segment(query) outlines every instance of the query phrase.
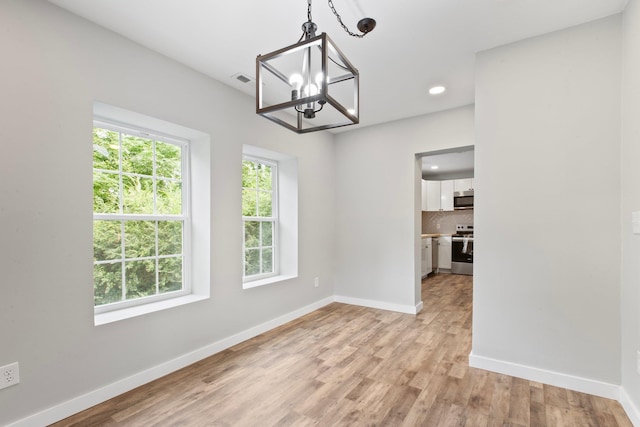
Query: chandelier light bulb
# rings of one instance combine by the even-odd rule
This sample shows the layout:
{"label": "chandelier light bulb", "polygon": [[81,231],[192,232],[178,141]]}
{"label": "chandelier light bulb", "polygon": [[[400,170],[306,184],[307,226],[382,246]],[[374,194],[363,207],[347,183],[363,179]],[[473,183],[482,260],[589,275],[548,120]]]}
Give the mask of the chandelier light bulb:
{"label": "chandelier light bulb", "polygon": [[305,96],[313,96],[318,94],[319,93],[318,86],[312,83],[310,83],[304,87],[304,91],[303,91]]}
{"label": "chandelier light bulb", "polygon": [[302,85],[303,81],[303,79],[301,75],[297,74],[293,74],[289,79],[289,83],[292,89],[291,90],[291,99],[294,100],[298,99],[300,96],[300,89]]}
{"label": "chandelier light bulb", "polygon": [[294,90],[300,90],[301,86],[302,86],[303,80],[302,76],[299,74],[293,74],[289,79],[289,83]]}

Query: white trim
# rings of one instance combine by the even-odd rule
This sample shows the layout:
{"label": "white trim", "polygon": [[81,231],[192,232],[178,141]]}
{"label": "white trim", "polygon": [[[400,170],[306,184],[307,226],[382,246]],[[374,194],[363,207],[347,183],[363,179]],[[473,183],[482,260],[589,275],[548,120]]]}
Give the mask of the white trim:
{"label": "white trim", "polygon": [[[136,220],[154,221],[155,255],[136,259],[126,257],[126,246],[124,240],[121,245],[121,259],[94,261],[93,265],[121,264],[121,274],[122,300],[94,306],[94,324],[99,325],[164,309],[165,305],[156,303],[175,298],[178,302],[167,305],[171,307],[187,303],[181,297],[193,294],[191,271],[192,266],[191,253],[191,192],[190,149],[191,141],[177,137],[159,137],[159,132],[144,130],[133,124],[126,125],[118,121],[114,124],[104,118],[96,119],[94,115],[93,129],[105,129],[118,133],[119,146],[118,153],[118,171],[93,169],[95,178],[95,172],[117,174],[119,182],[119,212],[114,214],[101,212],[93,214],[94,234],[96,221],[109,221],[120,222],[122,236],[125,236],[125,222]],[[163,258],[158,255],[158,234],[159,222],[177,221],[182,224],[182,254],[177,254],[172,258],[180,258],[182,267],[181,275],[182,285],[180,290],[161,294],[159,287],[159,260]],[[127,214],[123,212],[124,194],[123,176],[136,176],[153,180],[153,212],[142,214]],[[155,294],[136,299],[127,298],[126,262],[133,262],[141,259],[153,260],[155,265]],[[152,155],[152,175],[123,172],[123,135],[132,135],[143,138],[149,142],[145,144],[145,150],[150,148]],[[163,177],[157,174],[157,142],[179,147],[181,168],[179,179]],[[181,184],[181,214],[158,214],[158,181],[176,182]],[[111,311],[116,312],[116,316],[101,316]],[[148,305],[141,310],[129,310],[134,307],[140,307]],[[92,163],[95,167],[95,158]]]}
{"label": "white trim", "polygon": [[116,132],[123,133],[128,135],[140,137],[146,139],[153,139],[182,146],[190,141],[187,139],[164,133],[160,131],[131,124],[98,116],[94,116],[94,127],[96,124],[100,127]]}
{"label": "white trim", "polygon": [[[263,279],[280,275],[280,259],[279,254],[280,250],[279,241],[280,218],[279,211],[279,162],[276,160],[254,156],[243,152],[242,162],[244,168],[244,162],[257,163],[267,166],[271,168],[271,191],[263,190],[259,188],[257,172],[256,173],[256,184],[255,188],[248,188],[242,187],[243,197],[243,210],[244,208],[244,190],[255,191],[256,199],[256,214],[260,214],[259,209],[260,193],[271,193],[271,216],[243,216],[243,232],[242,247],[243,251],[242,255],[243,263],[243,283],[248,283],[252,281],[260,281]],[[260,273],[246,276],[246,256],[247,252],[246,243],[246,222],[260,222],[259,241],[259,246],[250,248],[248,250],[259,250]],[[271,246],[263,246],[262,237],[262,222],[272,222]],[[271,247],[272,255],[272,271],[266,273],[262,272],[264,251],[269,249]],[[254,286],[242,286],[245,288]]]}
{"label": "white trim", "polygon": [[[93,104],[93,124],[96,120],[104,124],[115,124],[123,128],[127,134],[137,129],[145,133],[153,134],[155,140],[181,145],[188,142],[183,149],[183,171],[188,169],[188,173],[182,175],[181,179],[184,185],[188,185],[190,189],[182,205],[189,210],[180,215],[185,226],[183,236],[189,236],[190,242],[183,241],[183,260],[190,260],[183,270],[183,282],[186,286],[183,291],[171,293],[171,303],[158,295],[148,298],[153,302],[139,305],[137,309],[122,308],[113,311],[114,315],[104,316],[102,314],[94,315],[94,325],[125,319],[127,313],[132,313],[131,317],[141,315],[162,309],[205,299],[210,297],[211,223],[211,137],[208,133],[96,101]],[[171,216],[163,215],[159,217],[171,220]],[[131,219],[138,218],[138,214],[132,214]],[[191,197],[191,193],[198,194],[197,198]],[[199,233],[191,233],[196,227]],[[200,160],[192,163],[192,159]],[[101,219],[99,214],[96,219]]]}
{"label": "white trim", "polygon": [[[266,284],[278,282],[286,278],[298,276],[298,214],[299,210],[298,201],[298,162],[296,157],[289,155],[249,145],[243,144],[242,149],[243,158],[247,156],[260,159],[266,159],[273,162],[277,162],[277,210],[278,216],[276,224],[277,228],[274,233],[274,266],[277,266],[277,275],[259,276],[261,277],[250,276],[251,280],[246,280],[244,273],[244,260],[240,271],[244,289],[255,287]],[[244,232],[242,227],[239,227],[243,241]],[[244,259],[244,243],[241,255]]]}
{"label": "white trim", "polygon": [[631,399],[624,387],[617,385],[557,372],[504,361],[482,356],[474,355],[472,351],[469,355],[469,367],[477,368],[551,385],[618,401],[622,406],[627,415],[634,426],[640,427],[640,410]]}
{"label": "white trim", "polygon": [[[165,299],[156,300],[142,304],[132,305],[132,306],[96,313],[94,315],[94,326],[98,326],[131,318],[188,304],[208,299],[210,295],[202,295],[194,293],[178,296],[174,293],[164,294]],[[162,294],[157,297],[164,296]]]}
{"label": "white trim", "polygon": [[637,427],[640,427],[640,410],[633,402],[624,387],[620,387],[620,396],[619,401],[633,425]]}
{"label": "white trim", "polygon": [[[89,408],[203,359],[312,312],[332,303],[337,302],[412,314],[419,312],[422,308],[422,301],[415,307],[341,296],[328,297],[228,337],[164,363],[138,373],[9,424],[6,427],[27,427],[51,424]],[[476,355],[469,353],[469,366],[509,375],[595,395],[619,401],[634,426],[640,427],[640,412],[628,395],[625,389],[620,386],[527,366]]]}
{"label": "white trim", "polygon": [[423,303],[421,302],[415,306],[398,304],[381,301],[364,299],[335,295],[333,300],[336,302],[359,306],[385,310],[410,314],[416,314],[422,310]]}
{"label": "white trim", "polygon": [[472,351],[469,355],[469,366],[490,371],[525,379],[593,395],[616,400],[620,399],[620,386],[595,380],[584,378],[562,373],[533,367],[476,355],[475,356]]}
{"label": "white trim", "polygon": [[138,373],[103,387],[9,424],[7,427],[27,427],[49,425],[128,391],[199,361],[270,330],[317,310],[333,302],[333,297],[328,297],[311,304],[228,337],[164,363]]}
{"label": "white trim", "polygon": [[276,276],[272,276],[262,279],[243,282],[243,289],[249,289],[261,286],[280,282],[293,279],[299,277],[296,275],[278,275]]}

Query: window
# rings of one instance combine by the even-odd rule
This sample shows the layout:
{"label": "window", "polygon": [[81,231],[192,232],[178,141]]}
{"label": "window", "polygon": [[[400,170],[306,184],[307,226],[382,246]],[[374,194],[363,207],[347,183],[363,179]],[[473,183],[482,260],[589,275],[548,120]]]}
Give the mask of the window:
{"label": "window", "polygon": [[190,293],[189,269],[190,227],[189,204],[189,141],[166,137],[102,122],[94,122],[93,137],[93,195],[94,305],[97,313],[153,302]]}
{"label": "window", "polygon": [[242,252],[243,278],[242,285],[245,290],[288,280],[298,276],[298,162],[296,157],[259,147],[245,144],[243,148],[242,169],[242,215],[243,237]]}
{"label": "window", "polygon": [[277,187],[278,167],[276,162],[254,157],[244,156],[242,166],[242,204],[244,237],[243,242],[243,276],[245,281],[249,281],[273,276],[278,274],[277,252],[278,222],[278,210]]}
{"label": "window", "polygon": [[205,300],[211,296],[211,136],[204,132],[111,105],[95,101],[93,105],[94,127],[93,131],[94,233],[94,326],[102,325]]}

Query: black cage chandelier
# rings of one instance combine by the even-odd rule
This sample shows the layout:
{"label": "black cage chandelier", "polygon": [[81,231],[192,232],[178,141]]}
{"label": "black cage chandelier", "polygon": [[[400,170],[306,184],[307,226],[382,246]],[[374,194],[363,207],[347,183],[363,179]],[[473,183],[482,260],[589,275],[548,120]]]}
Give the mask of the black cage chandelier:
{"label": "black cage chandelier", "polygon": [[[302,26],[303,34],[297,43],[264,55],[258,55],[256,59],[256,113],[297,133],[304,133],[340,127],[359,123],[359,75],[358,71],[324,32],[316,36],[317,25],[312,22],[311,9],[311,0],[307,0],[307,20]],[[375,27],[376,21],[370,18],[364,18],[358,22],[358,28],[362,34],[352,33],[342,21],[333,4],[332,0],[328,0],[329,6],[344,30],[351,36],[361,38]]]}

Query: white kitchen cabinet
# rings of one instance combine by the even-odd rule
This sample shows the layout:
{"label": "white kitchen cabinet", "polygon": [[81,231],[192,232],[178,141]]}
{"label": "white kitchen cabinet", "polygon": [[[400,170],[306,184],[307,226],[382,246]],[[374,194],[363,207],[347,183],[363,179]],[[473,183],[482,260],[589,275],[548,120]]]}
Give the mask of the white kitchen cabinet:
{"label": "white kitchen cabinet", "polygon": [[433,271],[432,262],[432,238],[421,238],[421,277],[423,278]]}
{"label": "white kitchen cabinet", "polygon": [[421,190],[421,201],[422,211],[428,211],[429,209],[428,196],[429,198],[429,186],[428,181],[427,181],[423,179],[421,182],[422,186]]}
{"label": "white kitchen cabinet", "polygon": [[440,211],[440,206],[441,190],[439,181],[423,181],[427,184],[423,187],[427,196],[422,199],[426,200],[425,211]]}
{"label": "white kitchen cabinet", "polygon": [[422,210],[429,211],[453,211],[454,180],[438,181],[429,181],[423,180],[422,193]]}
{"label": "white kitchen cabinet", "polygon": [[449,270],[451,269],[451,262],[452,240],[452,236],[441,236],[437,239],[438,243],[438,270],[442,269]]}
{"label": "white kitchen cabinet", "polygon": [[440,211],[453,211],[454,209],[453,199],[454,193],[454,180],[447,180],[445,181],[441,181],[441,196]]}
{"label": "white kitchen cabinet", "polygon": [[472,191],[473,189],[473,178],[468,178],[466,179],[458,179],[454,180],[454,191],[457,192],[468,191]]}

